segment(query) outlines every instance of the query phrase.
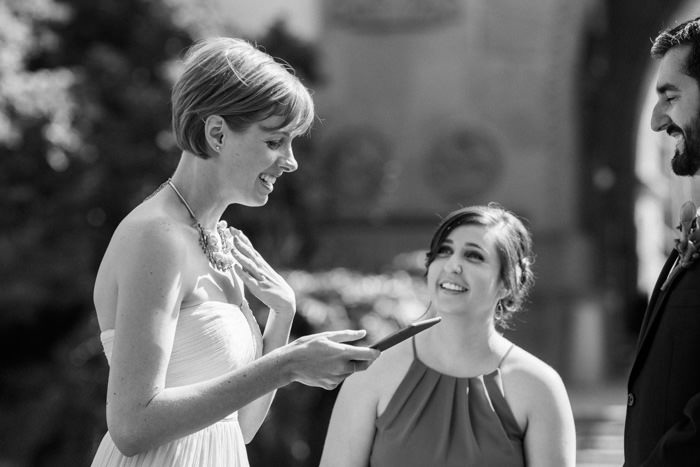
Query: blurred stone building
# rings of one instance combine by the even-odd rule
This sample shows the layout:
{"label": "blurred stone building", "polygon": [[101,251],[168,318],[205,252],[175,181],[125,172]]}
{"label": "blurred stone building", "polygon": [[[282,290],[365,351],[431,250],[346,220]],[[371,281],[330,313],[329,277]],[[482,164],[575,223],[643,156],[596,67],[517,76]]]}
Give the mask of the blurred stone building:
{"label": "blurred stone building", "polygon": [[363,270],[378,270],[392,264],[397,255],[424,249],[441,216],[460,206],[497,201],[526,219],[535,237],[537,283],[532,299],[511,337],[557,367],[569,381],[592,384],[625,378],[646,296],[671,242],[675,213],[669,208],[691,192],[688,188],[669,189],[668,148],[647,129],[655,62],[649,58],[650,39],[674,21],[700,11],[699,2],[615,0],[327,0],[319,3],[321,30],[317,41],[325,84],[315,90],[321,122],[314,131],[326,170],[323,222],[318,226],[321,243],[315,262],[317,267],[346,266]]}

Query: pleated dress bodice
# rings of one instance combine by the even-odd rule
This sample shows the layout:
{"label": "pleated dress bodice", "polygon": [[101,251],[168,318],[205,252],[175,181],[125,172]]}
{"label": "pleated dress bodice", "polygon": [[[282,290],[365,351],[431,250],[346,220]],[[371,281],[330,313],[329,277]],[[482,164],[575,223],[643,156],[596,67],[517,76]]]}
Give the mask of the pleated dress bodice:
{"label": "pleated dress bodice", "polygon": [[[208,301],[194,306],[181,308],[178,319],[166,375],[166,387],[177,387],[205,381],[229,372],[251,362],[261,354],[262,342],[260,331],[246,302],[239,306],[223,302]],[[92,463],[93,467],[209,467],[222,466],[249,467],[245,446],[236,411],[220,421],[201,430],[131,457],[124,456],[115,445],[108,431],[103,438]],[[102,331],[100,336],[106,358],[110,364],[114,342],[114,329]]]}
{"label": "pleated dress bodice", "polygon": [[[166,388],[191,384],[210,379],[237,368],[254,360],[261,346],[252,316],[245,302],[241,307],[224,302],[208,301],[195,306],[181,308],[178,320],[166,376]],[[107,360],[110,364],[114,339],[114,330],[110,329],[102,332],[100,336]]]}
{"label": "pleated dress bodice", "polygon": [[375,422],[376,430],[370,457],[370,467],[524,467],[523,434],[504,396],[500,367],[488,374],[472,377],[457,377],[441,373],[427,366],[416,356],[414,347],[414,358],[405,376],[384,411]]}

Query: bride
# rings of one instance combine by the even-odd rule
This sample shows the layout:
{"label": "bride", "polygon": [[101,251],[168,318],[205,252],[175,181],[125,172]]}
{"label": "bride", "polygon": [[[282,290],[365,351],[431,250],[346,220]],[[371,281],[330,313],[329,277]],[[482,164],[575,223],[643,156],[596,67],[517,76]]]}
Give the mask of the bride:
{"label": "bride", "polygon": [[[108,430],[95,455],[92,466],[248,466],[245,444],[251,440],[264,420],[277,388],[295,381],[331,390],[350,374],[367,368],[379,352],[342,343],[364,337],[364,331],[337,331],[306,336],[288,344],[290,328],[295,312],[295,292],[258,253],[243,233],[219,220],[228,205],[263,206],[280,176],[298,169],[291,147],[294,138],[308,130],[315,116],[310,93],[288,69],[245,41],[228,38],[213,38],[194,45],[185,57],[184,72],[174,86],[172,97],[172,126],[182,153],[174,175],[138,206],[117,226],[95,279],[94,298],[104,350],[110,366],[106,410]],[[263,336],[243,295],[246,287],[270,309]]]}

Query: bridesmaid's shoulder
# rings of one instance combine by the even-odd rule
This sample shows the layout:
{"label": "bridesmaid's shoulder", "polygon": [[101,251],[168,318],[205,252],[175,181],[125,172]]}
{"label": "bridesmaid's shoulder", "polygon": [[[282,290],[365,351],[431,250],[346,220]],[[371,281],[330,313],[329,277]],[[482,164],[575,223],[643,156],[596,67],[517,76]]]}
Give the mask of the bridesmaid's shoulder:
{"label": "bridesmaid's shoulder", "polygon": [[356,373],[349,377],[346,383],[359,389],[368,390],[375,392],[381,392],[388,387],[392,387],[398,384],[405,374],[413,359],[413,350],[410,338],[382,352],[369,368],[364,371]]}
{"label": "bridesmaid's shoulder", "polygon": [[563,388],[563,383],[559,374],[552,366],[523,348],[515,346],[501,366],[501,370],[505,385],[536,397],[545,395],[553,391],[557,391]]}

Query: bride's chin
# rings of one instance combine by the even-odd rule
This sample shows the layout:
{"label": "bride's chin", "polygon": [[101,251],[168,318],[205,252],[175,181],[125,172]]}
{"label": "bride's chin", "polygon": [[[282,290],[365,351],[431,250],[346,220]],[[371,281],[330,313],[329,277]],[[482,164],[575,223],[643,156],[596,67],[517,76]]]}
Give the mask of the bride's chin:
{"label": "bride's chin", "polygon": [[237,203],[238,204],[248,207],[260,207],[266,205],[269,199],[267,196],[263,198],[265,199],[253,199],[247,200],[243,202]]}

